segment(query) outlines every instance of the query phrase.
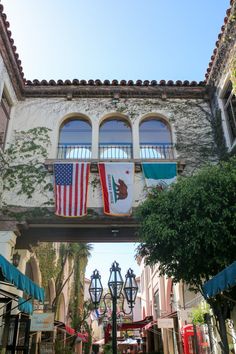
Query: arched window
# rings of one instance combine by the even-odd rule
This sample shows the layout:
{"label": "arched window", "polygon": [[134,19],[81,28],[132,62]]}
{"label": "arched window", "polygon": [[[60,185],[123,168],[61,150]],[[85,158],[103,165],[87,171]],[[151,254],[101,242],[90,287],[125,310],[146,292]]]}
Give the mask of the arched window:
{"label": "arched window", "polygon": [[227,86],[223,96],[224,113],[226,114],[226,121],[228,129],[231,145],[233,144],[236,139],[236,95],[234,94],[232,82],[230,81]]}
{"label": "arched window", "polygon": [[151,117],[141,122],[139,130],[140,138],[140,157],[143,159],[174,159],[173,152],[173,148],[170,128],[169,127],[166,122],[158,118]]}
{"label": "arched window", "polygon": [[103,122],[100,127],[99,138],[99,155],[101,159],[128,159],[132,158],[132,135],[131,128],[129,124],[125,119],[120,119],[116,118],[114,119],[110,119]]}
{"label": "arched window", "polygon": [[92,128],[90,124],[87,120],[83,119],[77,119],[73,118],[68,120],[61,126],[60,131],[58,150],[58,158],[65,159],[87,159],[91,158],[91,150],[92,132]]}

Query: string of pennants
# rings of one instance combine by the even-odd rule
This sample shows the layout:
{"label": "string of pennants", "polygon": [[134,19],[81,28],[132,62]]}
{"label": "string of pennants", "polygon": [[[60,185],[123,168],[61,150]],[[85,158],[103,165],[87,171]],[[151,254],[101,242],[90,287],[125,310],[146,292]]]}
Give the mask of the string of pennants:
{"label": "string of pennants", "polygon": [[[54,164],[54,183],[56,215],[66,217],[81,217],[87,215],[87,202],[90,167],[90,163],[85,162],[62,163],[58,162]],[[115,163],[108,162],[106,163],[99,163],[98,167],[102,191],[104,207],[104,213],[108,215],[127,216],[132,214],[132,206],[134,191],[134,164],[119,162]],[[177,172],[177,166],[176,162],[164,163],[143,163],[142,168],[147,188],[156,186],[161,189],[165,189],[176,180]]]}

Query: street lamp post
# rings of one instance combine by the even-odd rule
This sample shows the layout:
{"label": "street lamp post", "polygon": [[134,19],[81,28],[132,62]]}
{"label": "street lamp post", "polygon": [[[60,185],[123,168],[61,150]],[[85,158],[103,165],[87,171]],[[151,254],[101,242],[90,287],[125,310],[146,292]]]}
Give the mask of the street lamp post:
{"label": "street lamp post", "polygon": [[[104,295],[103,299],[105,304],[105,311],[100,315],[104,315],[106,311],[106,307],[105,298],[110,295],[112,302],[112,348],[113,354],[117,354],[117,315],[116,311],[117,305],[117,300],[122,296],[124,297],[122,293],[123,287],[124,285],[124,294],[129,306],[130,310],[130,315],[134,306],[136,297],[138,290],[137,284],[133,270],[129,269],[125,277],[125,285],[121,274],[121,270],[118,263],[114,261],[110,269],[110,275],[108,285],[110,293]],[[91,282],[89,287],[89,291],[92,302],[97,310],[98,309],[102,296],[103,292],[103,288],[101,282],[101,277],[98,271],[99,270],[95,270],[91,277]],[[124,309],[123,311],[125,313]]]}

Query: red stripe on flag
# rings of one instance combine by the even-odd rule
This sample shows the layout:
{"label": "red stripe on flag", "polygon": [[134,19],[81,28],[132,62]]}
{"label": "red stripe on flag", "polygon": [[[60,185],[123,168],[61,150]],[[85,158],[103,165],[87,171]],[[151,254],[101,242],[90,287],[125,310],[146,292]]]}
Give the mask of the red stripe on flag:
{"label": "red stripe on flag", "polygon": [[83,197],[84,193],[83,188],[84,186],[83,185],[84,165],[82,162],[81,166],[80,183],[80,215],[82,215],[83,209]]}
{"label": "red stripe on flag", "polygon": [[61,187],[62,186],[58,185],[58,200],[59,198],[58,202],[59,206],[58,211],[58,215],[61,215],[62,208],[61,207]]}
{"label": "red stripe on flag", "polygon": [[66,194],[67,190],[66,186],[62,187],[64,188],[63,193],[63,215],[67,216],[66,206],[67,204],[67,198]]}
{"label": "red stripe on flag", "polygon": [[57,186],[58,185],[54,184],[54,192],[56,197],[55,198],[55,204],[56,214],[58,214],[58,197]]}
{"label": "red stripe on flag", "polygon": [[87,209],[87,198],[88,186],[89,174],[90,170],[90,166],[91,165],[87,164],[86,171],[86,179],[85,194],[85,213]]}
{"label": "red stripe on flag", "polygon": [[71,184],[69,187],[69,216],[72,216],[72,193],[73,187]]}
{"label": "red stripe on flag", "polygon": [[104,212],[109,214],[110,213],[109,202],[108,191],[106,181],[105,164],[101,163],[100,162],[99,167],[100,176],[101,180],[103,193],[104,207]]}
{"label": "red stripe on flag", "polygon": [[74,216],[77,216],[78,206],[78,178],[79,170],[79,166],[80,165],[76,164],[75,180],[75,207]]}

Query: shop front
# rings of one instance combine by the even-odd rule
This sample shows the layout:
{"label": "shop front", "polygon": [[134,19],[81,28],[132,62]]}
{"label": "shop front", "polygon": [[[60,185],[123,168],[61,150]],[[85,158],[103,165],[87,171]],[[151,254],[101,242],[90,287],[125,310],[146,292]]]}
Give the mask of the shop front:
{"label": "shop front", "polygon": [[[5,350],[9,353],[28,353],[30,342],[29,344],[30,334],[30,315],[32,314],[33,310],[32,300],[43,302],[44,300],[44,290],[37,285],[29,278],[22,273],[1,255],[0,256],[0,349]],[[23,297],[19,296],[19,290],[23,292]]]}

